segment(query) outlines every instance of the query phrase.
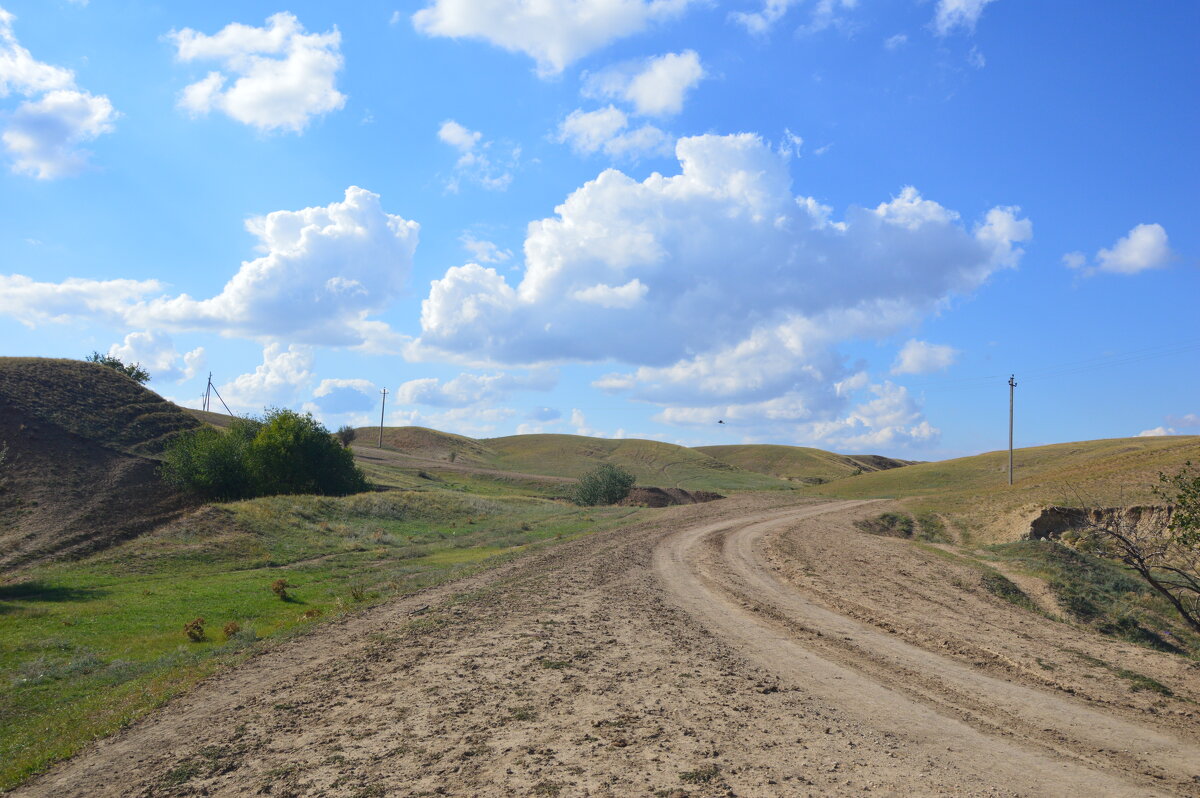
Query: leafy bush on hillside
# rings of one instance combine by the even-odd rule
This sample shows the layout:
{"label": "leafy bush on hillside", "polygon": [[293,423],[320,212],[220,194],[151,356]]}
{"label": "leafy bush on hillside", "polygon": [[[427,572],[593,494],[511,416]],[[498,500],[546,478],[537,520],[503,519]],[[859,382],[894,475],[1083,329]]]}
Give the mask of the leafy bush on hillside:
{"label": "leafy bush on hillside", "polygon": [[126,364],[119,358],[115,356],[102,354],[96,350],[84,360],[109,367],[127,376],[140,384],[145,384],[150,378],[149,372],[138,363]]}
{"label": "leafy bush on hillside", "polygon": [[336,437],[344,447],[349,447],[357,437],[357,433],[354,427],[348,425],[344,425],[336,431]]}
{"label": "leafy bush on hillside", "polygon": [[608,463],[604,463],[581,477],[572,494],[572,500],[577,504],[585,506],[614,504],[625,498],[629,493],[635,481],[634,475],[625,469]]}
{"label": "leafy bush on hillside", "polygon": [[167,481],[207,499],[230,500],[282,494],[344,495],[365,490],[368,483],[354,462],[351,451],[339,445],[325,427],[308,414],[277,408],[268,410],[264,419],[237,419],[224,431],[209,427],[202,427],[182,433],[169,444],[165,453],[162,474]]}

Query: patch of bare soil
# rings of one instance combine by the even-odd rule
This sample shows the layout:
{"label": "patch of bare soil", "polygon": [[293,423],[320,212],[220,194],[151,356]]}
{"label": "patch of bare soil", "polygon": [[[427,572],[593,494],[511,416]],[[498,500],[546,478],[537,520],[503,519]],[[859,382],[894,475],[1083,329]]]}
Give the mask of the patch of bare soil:
{"label": "patch of bare soil", "polygon": [[174,518],[196,504],[158,479],[157,461],[119,452],[0,401],[0,441],[8,445],[7,459],[0,471],[0,572],[48,558],[74,556],[102,549],[150,530]]}
{"label": "patch of bare soil", "polygon": [[[862,502],[798,503],[794,496],[768,494],[665,509],[652,521],[566,543],[480,575],[336,621],[205,684],[163,710],[16,791],[21,796],[323,795],[328,796],[484,796],[1121,795],[1200,795],[1200,750],[1195,713],[1196,673],[1152,651],[1144,653],[1007,606],[976,588],[967,570],[903,541],[858,534],[850,524]],[[1136,665],[1161,677],[1182,699],[1151,700],[1130,693],[1111,670],[1079,661],[1074,648],[1101,662]]]}
{"label": "patch of bare soil", "polygon": [[641,506],[659,508],[677,505],[704,503],[724,498],[721,494],[704,491],[691,491],[679,488],[639,487],[633,487],[626,498],[617,503],[622,506]]}

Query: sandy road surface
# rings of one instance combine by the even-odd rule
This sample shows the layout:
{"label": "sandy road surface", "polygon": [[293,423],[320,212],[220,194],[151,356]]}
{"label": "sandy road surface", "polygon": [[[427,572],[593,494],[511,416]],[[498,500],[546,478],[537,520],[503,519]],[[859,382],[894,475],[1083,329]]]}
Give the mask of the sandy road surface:
{"label": "sandy road surface", "polygon": [[[574,541],[451,586],[388,604],[333,624],[199,687],[192,694],[26,786],[17,795],[398,795],[1044,795],[1200,795],[1200,735],[1197,731],[1198,672],[1171,656],[1125,646],[1012,607],[971,587],[972,570],[908,544],[859,534],[849,524],[854,515],[878,510],[855,502],[798,503],[785,496],[756,496],[661,511],[647,523]],[[1172,686],[1176,698],[1133,696],[1116,671],[1135,666]]]}

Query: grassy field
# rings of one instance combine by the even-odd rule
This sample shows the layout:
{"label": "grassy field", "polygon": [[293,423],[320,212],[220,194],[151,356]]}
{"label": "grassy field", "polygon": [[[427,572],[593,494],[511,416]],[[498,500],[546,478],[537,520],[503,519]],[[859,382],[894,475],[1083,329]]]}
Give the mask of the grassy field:
{"label": "grassy field", "polygon": [[1186,460],[1200,461],[1200,435],[1116,439],[1060,444],[1015,450],[1015,485],[1007,485],[1008,451],[992,452],[971,457],[910,465],[902,468],[862,474],[810,489],[816,494],[841,498],[899,498],[912,512],[937,512],[950,517],[958,531],[983,542],[1004,542],[1022,536],[1032,515],[1047,505],[1088,505],[1102,507],[1156,502],[1151,490],[1160,471],[1176,471]]}
{"label": "grassy field", "polygon": [[861,459],[813,448],[781,445],[755,444],[751,445],[731,445],[696,447],[696,451],[744,470],[809,484],[818,484],[868,471],[875,471],[881,466],[894,467],[905,462],[867,455]]}
{"label": "grassy field", "polygon": [[494,453],[489,463],[500,469],[547,475],[577,477],[604,462],[616,464],[633,472],[639,485],[723,492],[743,490],[789,489],[795,486],[777,478],[744,470],[692,449],[654,441],[630,439],[621,440],[601,439],[570,435],[525,435],[483,440]]}
{"label": "grassy field", "polygon": [[[264,645],[351,609],[449,579],[544,544],[622,522],[637,512],[629,508],[579,508],[534,496],[502,493],[496,484],[487,497],[443,484],[421,490],[378,492],[341,498],[275,497],[213,506],[161,530],[80,561],[38,566],[0,587],[0,789],[4,789],[179,694],[209,673],[242,660]],[[182,626],[195,618],[204,618],[204,640],[189,641]],[[271,588],[279,578],[289,583],[284,601]],[[241,630],[228,635],[222,630],[233,621]]]}

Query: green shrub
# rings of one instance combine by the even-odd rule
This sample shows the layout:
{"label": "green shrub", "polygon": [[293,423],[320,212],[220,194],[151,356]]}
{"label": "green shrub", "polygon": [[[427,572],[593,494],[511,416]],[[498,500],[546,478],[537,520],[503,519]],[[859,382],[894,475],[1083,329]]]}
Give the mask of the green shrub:
{"label": "green shrub", "polygon": [[585,506],[614,504],[625,498],[629,493],[635,481],[635,476],[623,468],[608,463],[604,463],[581,477],[572,494],[572,500],[577,504]]}
{"label": "green shrub", "polygon": [[102,354],[96,350],[84,360],[111,368],[127,376],[140,384],[145,384],[150,378],[149,372],[138,363],[126,364],[119,358],[115,356]]}
{"label": "green shrub", "polygon": [[207,499],[232,500],[268,495],[295,494],[344,495],[365,490],[367,485],[365,478],[354,462],[352,452],[339,444],[311,414],[300,414],[288,409],[269,408],[264,419],[237,419],[225,431],[205,426],[179,434],[167,447],[161,472],[167,481]]}

